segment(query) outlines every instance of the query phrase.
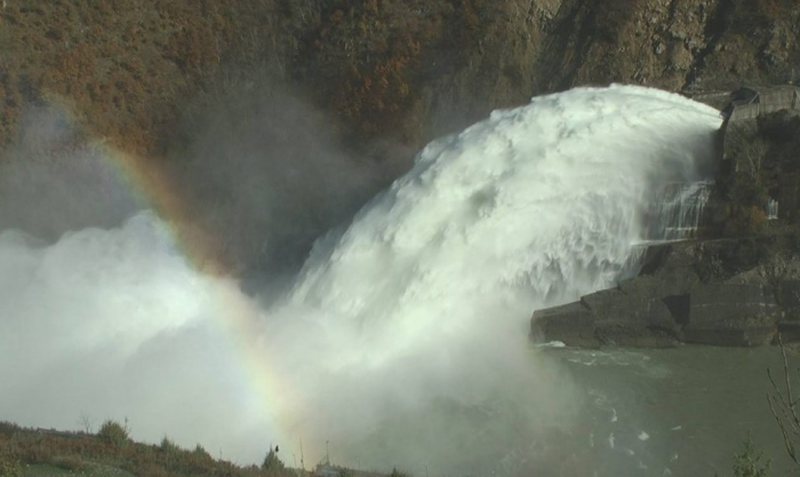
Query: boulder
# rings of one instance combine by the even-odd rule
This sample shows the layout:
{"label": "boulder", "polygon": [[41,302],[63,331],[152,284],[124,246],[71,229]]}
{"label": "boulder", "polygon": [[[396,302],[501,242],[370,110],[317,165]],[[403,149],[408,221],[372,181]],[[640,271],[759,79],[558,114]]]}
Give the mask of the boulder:
{"label": "boulder", "polygon": [[535,311],[531,322],[531,336],[533,340],[539,342],[560,341],[570,346],[587,347],[596,347],[601,344],[594,335],[594,320],[590,311],[580,302],[575,302],[547,309]]}

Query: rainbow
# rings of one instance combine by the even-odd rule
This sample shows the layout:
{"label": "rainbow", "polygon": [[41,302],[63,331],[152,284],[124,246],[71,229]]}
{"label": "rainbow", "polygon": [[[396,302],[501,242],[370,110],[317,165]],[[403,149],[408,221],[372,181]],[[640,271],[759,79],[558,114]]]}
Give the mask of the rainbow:
{"label": "rainbow", "polygon": [[[211,300],[215,305],[214,315],[220,329],[229,340],[246,377],[246,385],[257,397],[278,431],[282,433],[293,426],[287,416],[302,416],[303,400],[271,364],[268,347],[262,337],[263,327],[259,326],[264,313],[248,297],[241,292],[235,280],[231,279],[231,271],[221,253],[221,242],[194,223],[189,212],[189,207],[168,181],[166,175],[157,162],[122,151],[106,142],[101,141],[94,144],[118,171],[132,192],[141,200],[150,206],[165,223],[175,244],[191,267],[200,273],[218,278],[221,286],[213,287],[215,295]],[[283,442],[288,449],[295,439],[289,440],[287,435],[273,436],[276,442]]]}

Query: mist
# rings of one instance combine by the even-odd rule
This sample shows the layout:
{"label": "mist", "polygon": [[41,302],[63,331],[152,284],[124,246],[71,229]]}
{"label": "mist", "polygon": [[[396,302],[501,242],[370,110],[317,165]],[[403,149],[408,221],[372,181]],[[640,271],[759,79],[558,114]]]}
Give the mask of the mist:
{"label": "mist", "polygon": [[181,130],[166,167],[171,182],[181,192],[194,221],[219,239],[222,254],[235,274],[246,279],[253,291],[263,294],[266,287],[280,290],[301,267],[314,241],[328,230],[347,223],[355,212],[372,196],[391,182],[406,166],[364,157],[355,148],[344,145],[335,120],[310,105],[288,86],[265,78],[255,81],[242,72],[218,86],[215,91],[199,98],[187,107],[183,116]]}
{"label": "mist", "polygon": [[223,287],[236,286],[195,273],[172,243],[164,224],[148,212],[141,212],[114,229],[90,228],[67,233],[50,246],[32,244],[18,232],[8,230],[0,234],[0,286],[3,292],[0,301],[0,348],[4,357],[0,370],[5,389],[0,400],[3,417],[25,425],[83,430],[85,417],[96,429],[104,419],[127,420],[134,436],[155,443],[167,434],[187,446],[202,442],[214,455],[221,448],[229,458],[251,457],[264,446],[247,446],[236,456],[230,444],[255,422],[263,422],[261,415],[253,413],[240,371],[220,327],[211,320],[219,311],[211,298]]}
{"label": "mist", "polygon": [[[158,217],[108,166],[114,163],[102,147],[84,149],[70,160],[92,164],[83,183],[57,161],[37,166],[15,159],[3,164],[3,178],[23,177],[65,196],[54,195],[49,208],[36,206],[20,179],[0,180],[0,317],[0,379],[11,391],[0,393],[1,417],[25,425],[78,429],[85,420],[126,419],[135,438],[154,442],[166,435],[184,447],[200,443],[215,455],[245,463],[258,462],[271,444],[279,444],[286,463],[298,463],[301,441],[308,468],[329,452],[335,463],[387,470],[394,465],[420,475],[531,475],[559,475],[565,456],[581,455],[588,465],[605,454],[586,448],[592,425],[579,420],[589,397],[559,364],[527,342],[531,311],[610,285],[630,271],[633,248],[647,230],[642,218],[656,182],[697,178],[700,160],[709,154],[719,119],[715,111],[674,95],[632,86],[605,89],[583,89],[534,99],[530,106],[499,112],[461,133],[431,143],[420,153],[412,170],[348,218],[363,196],[384,179],[369,164],[344,154],[322,119],[296,98],[280,97],[249,103],[254,108],[237,123],[235,99],[209,116],[168,172],[201,226],[219,235],[236,264],[227,277],[200,272],[172,231],[171,217]],[[254,271],[281,286],[245,287],[243,278]],[[49,120],[32,121],[23,137],[52,134]],[[93,179],[96,171],[109,171],[106,182]],[[306,261],[298,259],[319,234]]]}
{"label": "mist", "polygon": [[100,144],[88,142],[73,123],[67,111],[55,106],[30,107],[23,116],[19,137],[0,156],[0,230],[17,229],[49,242],[56,240],[65,232],[94,226],[101,227],[117,227],[136,211],[146,206],[145,200],[136,193],[116,163],[108,157]]}

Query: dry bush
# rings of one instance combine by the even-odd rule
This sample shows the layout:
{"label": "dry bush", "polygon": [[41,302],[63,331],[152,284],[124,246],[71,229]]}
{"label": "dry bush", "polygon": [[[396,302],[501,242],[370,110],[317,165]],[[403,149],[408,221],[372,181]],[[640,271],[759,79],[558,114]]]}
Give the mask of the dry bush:
{"label": "dry bush", "polygon": [[112,420],[106,420],[101,426],[97,434],[97,435],[102,441],[115,447],[123,447],[128,443],[129,437],[127,428]]}
{"label": "dry bush", "polygon": [[4,452],[0,448],[0,476],[9,477],[21,477],[23,474],[23,467],[18,457],[8,452]]}

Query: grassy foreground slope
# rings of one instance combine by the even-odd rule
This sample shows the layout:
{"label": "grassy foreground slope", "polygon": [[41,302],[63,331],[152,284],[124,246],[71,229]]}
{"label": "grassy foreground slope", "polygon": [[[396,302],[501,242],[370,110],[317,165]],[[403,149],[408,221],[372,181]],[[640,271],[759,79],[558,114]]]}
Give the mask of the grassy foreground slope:
{"label": "grassy foreground slope", "polygon": [[134,442],[128,438],[126,430],[118,424],[107,421],[96,434],[35,429],[27,429],[8,423],[0,423],[0,476],[17,477],[60,476],[113,476],[118,477],[141,476],[208,476],[253,477],[262,476],[277,477],[296,474],[288,469],[250,466],[242,467],[226,461],[215,459],[199,445],[193,450],[181,449],[165,437],[159,445],[151,445]]}
{"label": "grassy foreground slope", "polygon": [[159,445],[139,443],[129,439],[127,428],[113,421],[106,421],[96,433],[24,428],[12,423],[0,421],[0,477],[198,477],[409,477],[395,469],[389,474],[362,471],[324,463],[318,464],[314,470],[287,468],[279,458],[276,450],[269,449],[261,465],[241,466],[221,459],[215,459],[199,444],[193,449],[183,449],[165,437]]}

